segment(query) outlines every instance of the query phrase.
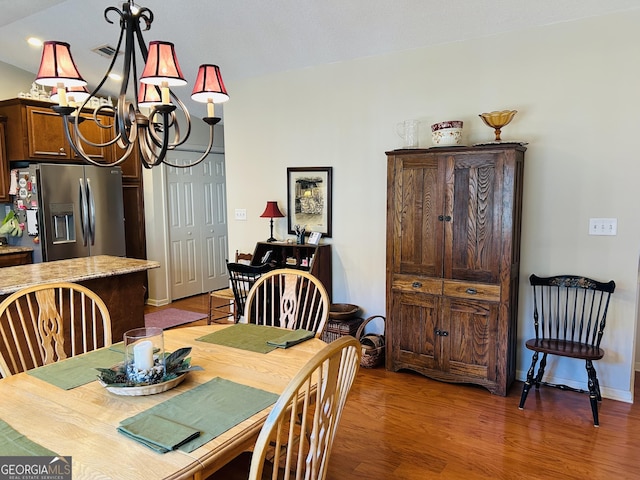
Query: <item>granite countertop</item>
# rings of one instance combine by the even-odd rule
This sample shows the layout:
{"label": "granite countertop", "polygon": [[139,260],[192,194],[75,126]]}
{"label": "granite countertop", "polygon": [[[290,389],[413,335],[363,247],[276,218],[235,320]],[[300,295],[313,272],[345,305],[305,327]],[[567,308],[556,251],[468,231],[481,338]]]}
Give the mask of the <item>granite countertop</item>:
{"label": "granite countertop", "polygon": [[15,246],[11,246],[7,245],[5,246],[0,246],[0,255],[7,254],[17,253],[28,252],[32,252],[33,248],[29,247]]}
{"label": "granite countertop", "polygon": [[28,286],[45,283],[56,282],[76,282],[137,272],[160,267],[160,263],[156,261],[141,260],[114,256],[101,255],[101,256],[79,258],[0,268],[0,295],[6,295]]}

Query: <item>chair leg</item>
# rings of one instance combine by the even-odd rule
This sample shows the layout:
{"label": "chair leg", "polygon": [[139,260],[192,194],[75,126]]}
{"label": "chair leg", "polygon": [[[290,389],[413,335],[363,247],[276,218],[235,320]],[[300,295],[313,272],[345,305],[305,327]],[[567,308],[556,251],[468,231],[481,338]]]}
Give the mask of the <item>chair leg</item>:
{"label": "chair leg", "polygon": [[212,321],[212,292],[209,292],[208,307],[208,316],[207,325],[211,325]]}
{"label": "chair leg", "polygon": [[599,389],[599,383],[597,377],[596,371],[591,360],[586,360],[586,368],[588,375],[588,384],[590,401],[594,422],[594,426],[597,427],[599,426],[598,406],[598,400],[601,399]]}
{"label": "chair leg", "polygon": [[543,356],[540,362],[540,364],[537,375],[536,374],[535,383],[536,389],[539,389],[540,385],[541,382],[545,372],[547,360],[547,353],[543,353]]}
{"label": "chair leg", "polygon": [[534,376],[535,368],[538,358],[539,353],[535,351],[532,358],[532,362],[530,367],[527,373],[527,378],[524,384],[518,409],[523,410],[524,406],[527,396],[531,387],[534,382]]}

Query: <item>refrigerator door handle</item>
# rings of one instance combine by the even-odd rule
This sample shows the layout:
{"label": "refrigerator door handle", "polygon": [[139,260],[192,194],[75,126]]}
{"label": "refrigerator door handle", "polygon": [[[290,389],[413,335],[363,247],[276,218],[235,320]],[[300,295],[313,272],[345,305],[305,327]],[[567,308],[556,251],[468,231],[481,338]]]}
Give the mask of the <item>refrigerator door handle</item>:
{"label": "refrigerator door handle", "polygon": [[88,207],[86,199],[85,186],[83,180],[83,178],[79,178],[79,200],[80,216],[82,237],[84,246],[87,246],[88,238]]}
{"label": "refrigerator door handle", "polygon": [[86,179],[87,187],[87,201],[88,205],[89,227],[89,236],[91,243],[91,245],[95,245],[96,213],[95,201],[91,185],[91,182],[89,178]]}

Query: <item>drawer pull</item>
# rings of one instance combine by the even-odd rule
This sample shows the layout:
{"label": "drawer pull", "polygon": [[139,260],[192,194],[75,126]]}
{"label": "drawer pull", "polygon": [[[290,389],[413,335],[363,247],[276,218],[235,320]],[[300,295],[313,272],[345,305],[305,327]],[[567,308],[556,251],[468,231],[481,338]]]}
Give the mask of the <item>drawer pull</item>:
{"label": "drawer pull", "polygon": [[474,288],[467,288],[466,291],[467,294],[474,295],[478,293],[476,289]]}
{"label": "drawer pull", "polygon": [[418,288],[422,287],[422,283],[417,281],[416,281],[412,283],[412,287],[417,288]]}
{"label": "drawer pull", "polygon": [[448,336],[448,332],[447,331],[443,331],[438,329],[436,329],[434,333],[438,336]]}

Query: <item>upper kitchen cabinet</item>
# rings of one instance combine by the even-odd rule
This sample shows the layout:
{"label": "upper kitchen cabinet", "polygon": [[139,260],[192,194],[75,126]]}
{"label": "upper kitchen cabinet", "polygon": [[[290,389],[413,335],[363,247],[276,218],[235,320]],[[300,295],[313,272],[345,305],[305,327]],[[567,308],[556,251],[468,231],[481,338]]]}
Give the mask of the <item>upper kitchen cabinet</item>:
{"label": "upper kitchen cabinet", "polygon": [[[80,160],[70,146],[66,139],[61,117],[51,109],[52,103],[35,100],[18,98],[0,102],[0,113],[8,118],[6,129],[7,157],[9,161],[26,160],[69,163]],[[92,121],[85,121],[80,124],[80,131],[83,137],[92,143],[105,143],[108,139],[109,129],[102,128]],[[100,149],[89,145],[85,147],[86,154],[97,161],[111,161],[112,155],[112,149]],[[106,115],[100,115],[101,119],[105,125],[111,124],[112,118]],[[92,119],[92,112],[88,111],[81,113],[81,117]]]}
{"label": "upper kitchen cabinet", "polygon": [[10,202],[9,189],[9,175],[8,162],[6,161],[6,144],[5,140],[6,118],[0,115],[0,202]]}

